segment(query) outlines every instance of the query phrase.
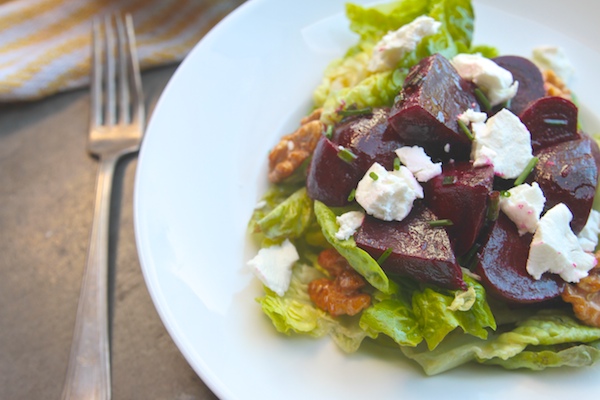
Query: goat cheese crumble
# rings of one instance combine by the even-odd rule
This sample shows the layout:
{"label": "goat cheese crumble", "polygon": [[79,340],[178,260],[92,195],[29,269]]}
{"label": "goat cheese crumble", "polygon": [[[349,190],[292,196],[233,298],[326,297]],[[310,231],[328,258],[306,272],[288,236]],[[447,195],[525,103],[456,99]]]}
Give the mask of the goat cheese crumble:
{"label": "goat cheese crumble", "polygon": [[589,216],[585,226],[582,230],[578,235],[578,240],[584,251],[589,252],[593,252],[598,244],[598,238],[600,234],[600,212],[592,209]]}
{"label": "goat cheese crumble", "polygon": [[368,214],[385,221],[401,221],[407,216],[412,208],[414,201],[418,198],[424,198],[423,189],[414,176],[406,166],[400,166],[399,170],[387,171],[380,163],[374,163],[369,169],[359,183],[356,189],[355,198],[358,203],[363,207]]}
{"label": "goat cheese crumble", "polygon": [[561,47],[555,46],[540,46],[532,50],[532,57],[533,61],[540,69],[545,70],[550,69],[566,83],[570,82],[574,75],[574,68],[564,51]]}
{"label": "goat cheese crumble", "polygon": [[518,177],[533,157],[531,142],[531,136],[528,130],[518,117],[505,108],[486,120],[485,124],[481,123],[472,124],[472,129],[474,136],[471,153],[471,158],[474,162],[474,166],[493,165],[495,174],[504,179],[510,179]]}
{"label": "goat cheese crumble", "polygon": [[567,282],[575,283],[588,275],[588,271],[596,265],[596,258],[591,254],[584,251],[579,242],[577,237],[570,228],[570,223],[572,219],[572,213],[564,203],[559,203],[544,214],[541,218],[531,244],[526,267],[528,273],[536,279],[540,279],[543,273],[550,272],[558,275]]}
{"label": "goat cheese crumble", "polygon": [[372,55],[367,68],[370,72],[376,72],[393,69],[406,53],[413,51],[423,38],[437,33],[442,24],[429,16],[420,16],[408,24],[404,25],[396,31],[390,31],[374,46]]}
{"label": "goat cheese crumble", "polygon": [[261,248],[256,256],[248,262],[254,273],[263,283],[267,287],[282,297],[289,287],[291,280],[292,272],[292,268],[295,262],[299,260],[299,255],[294,245],[287,239],[279,245],[274,245],[269,247]]}
{"label": "goat cheese crumble", "polygon": [[441,162],[433,163],[422,147],[418,146],[405,146],[396,150],[395,152],[401,163],[407,167],[413,174],[419,182],[426,182],[436,176],[440,175],[442,172]]}
{"label": "goat cheese crumble", "polygon": [[364,213],[357,211],[350,211],[336,217],[336,220],[339,225],[339,228],[335,235],[338,240],[346,240],[350,238],[356,231],[361,225],[364,219]]}
{"label": "goat cheese crumble", "polygon": [[525,183],[514,187],[508,190],[508,196],[501,196],[499,205],[501,210],[515,223],[518,229],[519,235],[527,233],[533,233],[536,231],[542,211],[544,207],[546,199],[542,191],[537,182],[535,182],[531,185]]}
{"label": "goat cheese crumble", "polygon": [[463,79],[474,82],[484,93],[493,106],[501,104],[513,98],[516,94],[518,90],[518,82],[514,80],[511,72],[501,67],[493,61],[478,54],[466,54],[462,53],[455,56],[451,61],[451,63]]}

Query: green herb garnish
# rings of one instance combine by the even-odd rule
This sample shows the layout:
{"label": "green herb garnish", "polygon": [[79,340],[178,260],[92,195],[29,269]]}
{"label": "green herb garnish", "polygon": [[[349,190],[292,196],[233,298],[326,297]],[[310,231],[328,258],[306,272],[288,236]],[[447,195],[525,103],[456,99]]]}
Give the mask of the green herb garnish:
{"label": "green herb garnish", "polygon": [[357,156],[349,150],[340,146],[339,150],[337,154],[339,158],[348,163],[350,163],[356,160]]}
{"label": "green herb garnish", "polygon": [[544,121],[543,122],[549,125],[558,126],[564,126],[568,125],[568,120],[563,119],[559,119],[547,118],[542,120]]}
{"label": "green herb garnish", "polygon": [[366,108],[358,109],[347,109],[338,111],[338,114],[343,117],[351,116],[364,115],[371,114],[372,112],[372,108],[370,107],[364,107]]}
{"label": "green herb garnish", "polygon": [[517,186],[521,184],[526,180],[529,175],[533,170],[539,160],[537,157],[533,157],[529,162],[523,171],[517,178],[514,182],[514,186]]}
{"label": "green herb garnish", "polygon": [[485,111],[490,111],[492,107],[491,103],[485,94],[478,88],[474,89],[474,93],[477,99],[482,107]]}
{"label": "green herb garnish", "polygon": [[439,227],[452,226],[453,224],[453,222],[449,219],[439,219],[441,220],[437,220],[429,221],[429,225],[432,227]]}
{"label": "green herb garnish", "polygon": [[474,136],[470,129],[468,127],[462,120],[458,119],[457,121],[459,126],[461,129],[469,139],[469,140],[473,141],[474,140]]}
{"label": "green herb garnish", "polygon": [[377,260],[377,263],[380,265],[384,263],[393,251],[392,248],[387,248]]}

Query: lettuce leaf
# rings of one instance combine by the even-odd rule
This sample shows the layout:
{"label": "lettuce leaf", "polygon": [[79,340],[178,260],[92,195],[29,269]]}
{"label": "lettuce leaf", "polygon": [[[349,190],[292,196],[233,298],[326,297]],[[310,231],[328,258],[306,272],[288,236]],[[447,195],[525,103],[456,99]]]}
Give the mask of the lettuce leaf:
{"label": "lettuce leaf", "polygon": [[[449,58],[461,52],[470,52],[474,23],[474,15],[470,0],[400,0],[392,3],[370,7],[364,7],[353,4],[346,4],[346,14],[350,22],[350,29],[359,35],[359,42],[348,51],[343,59],[334,61],[326,70],[322,83],[316,90],[314,96],[315,105],[323,108],[322,120],[327,123],[335,123],[340,117],[335,113],[341,108],[355,106],[359,108],[387,106],[392,104],[401,87],[408,70],[423,58],[438,52]],[[394,70],[373,73],[366,69],[375,44],[389,31],[398,29],[421,15],[428,15],[443,24],[437,34],[424,38],[415,50],[405,55]]]}
{"label": "lettuce leaf", "polygon": [[466,311],[455,310],[451,307],[458,291],[447,294],[431,288],[426,288],[413,294],[413,308],[422,330],[422,334],[430,350],[436,348],[448,334],[458,327],[462,328],[464,333],[483,339],[487,339],[488,333],[487,327],[496,330],[496,323],[493,315],[486,300],[485,291],[481,285],[469,276],[465,275],[464,279],[468,287],[475,289],[475,303]]}
{"label": "lettuce leaf", "polygon": [[393,289],[388,278],[379,265],[368,253],[358,247],[352,237],[345,240],[340,240],[335,237],[335,233],[340,228],[336,220],[336,215],[333,211],[320,201],[314,201],[314,211],[318,222],[327,241],[347,260],[349,264],[371,284],[375,288],[385,293],[390,293]]}
{"label": "lettuce leaf", "polygon": [[294,333],[307,335],[318,338],[329,334],[337,345],[346,352],[355,352],[368,334],[358,326],[359,318],[341,318],[335,319],[315,306],[310,299],[308,293],[308,285],[310,281],[325,276],[315,268],[302,264],[296,264],[293,269],[290,287],[282,298],[274,292],[265,287],[265,295],[257,299],[263,311],[270,319],[278,332],[288,335]]}
{"label": "lettuce leaf", "polygon": [[372,337],[377,338],[380,332],[388,336],[401,346],[417,346],[423,339],[420,327],[410,304],[403,300],[390,298],[377,303],[363,311],[360,321],[360,327],[366,331]]}
{"label": "lettuce leaf", "polygon": [[282,201],[280,195],[286,191],[274,189],[267,194],[264,199],[267,204],[263,207],[268,207],[270,202],[270,210],[266,212],[255,211],[255,216],[252,220],[254,231],[261,233],[269,239],[273,241],[283,240],[286,238],[293,239],[301,237],[311,222],[312,212],[312,201],[308,195],[305,186],[294,192]]}
{"label": "lettuce leaf", "polygon": [[490,334],[487,340],[457,332],[449,335],[433,351],[422,345],[415,348],[402,347],[403,353],[421,365],[427,375],[435,375],[471,361],[477,361],[481,363],[500,365],[507,368],[525,368],[537,370],[567,365],[578,366],[588,365],[599,359],[598,344],[600,337],[600,329],[582,325],[566,312],[555,310],[549,310],[538,313],[519,324],[513,330],[499,334],[495,333]]}
{"label": "lettuce leaf", "polygon": [[572,346],[562,350],[543,349],[539,350],[524,351],[506,360],[495,358],[484,362],[487,364],[499,365],[507,369],[517,369],[524,368],[532,370],[541,370],[552,367],[553,368],[566,366],[573,367],[579,367],[590,366],[600,360],[600,342],[594,342],[589,345],[585,344]]}

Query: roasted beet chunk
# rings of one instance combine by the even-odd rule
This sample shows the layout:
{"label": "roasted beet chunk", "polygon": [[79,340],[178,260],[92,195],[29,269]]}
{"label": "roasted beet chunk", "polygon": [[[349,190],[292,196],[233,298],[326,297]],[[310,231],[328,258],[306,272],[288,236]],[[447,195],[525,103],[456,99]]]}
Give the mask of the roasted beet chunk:
{"label": "roasted beet chunk", "polygon": [[531,139],[532,147],[534,152],[546,147],[566,141],[579,139],[579,135],[577,132],[577,124],[578,110],[574,103],[561,97],[549,96],[535,100],[521,113],[520,118],[523,123],[528,129],[531,135]]}
{"label": "roasted beet chunk", "polygon": [[570,226],[575,234],[579,233],[586,223],[592,206],[595,193],[598,175],[598,170],[592,152],[591,141],[587,138],[560,143],[547,147],[539,151],[536,156],[540,159],[533,172],[533,180],[539,184],[546,198],[545,211],[560,203],[565,203],[574,216]]}
{"label": "roasted beet chunk", "polygon": [[516,225],[504,214],[500,213],[499,217],[491,227],[484,241],[478,256],[478,262],[474,272],[482,278],[481,282],[489,293],[493,296],[512,304],[532,304],[551,300],[560,296],[565,282],[551,275],[544,275],[538,280],[529,275],[526,268],[530,245],[532,238],[532,234],[519,235]]}
{"label": "roasted beet chunk", "polygon": [[355,187],[362,176],[359,170],[354,162],[344,160],[339,156],[340,148],[324,136],[318,142],[313,155],[309,168],[306,182],[308,196],[315,200],[318,200],[331,207],[342,206],[348,204],[348,196]]}
{"label": "roasted beet chunk", "polygon": [[347,119],[335,126],[332,141],[352,151],[357,157],[356,162],[358,167],[364,174],[373,163],[377,162],[390,171],[393,167],[393,162],[396,155],[394,151],[403,145],[393,130],[389,125],[388,120],[389,109],[385,108],[375,109],[372,114]]}
{"label": "roasted beet chunk", "polygon": [[538,67],[529,60],[523,57],[508,55],[494,58],[493,60],[500,66],[511,72],[514,80],[518,81],[519,85],[517,95],[511,100],[509,108],[515,115],[520,115],[531,102],[545,96],[544,82],[542,74]]}
{"label": "roasted beet chunk", "polygon": [[447,233],[443,227],[432,227],[429,221],[438,220],[436,216],[421,203],[415,203],[415,206],[409,215],[401,222],[394,221],[390,222],[380,220],[367,216],[355,236],[355,240],[358,246],[366,251],[376,259],[380,257],[387,249],[391,249],[391,253],[382,265],[383,270],[387,272],[411,277],[421,282],[434,284],[449,289],[465,289],[466,285],[462,278],[462,271],[455,259]]}
{"label": "roasted beet chunk", "polygon": [[[346,118],[334,127],[331,140],[323,137],[317,145],[313,154],[307,178],[307,188],[309,196],[315,200],[319,200],[329,206],[342,206],[348,204],[348,197],[365,173],[374,162],[378,162],[390,171],[393,167],[396,149],[402,146],[402,142],[388,124],[388,108],[379,108],[368,114]],[[354,158],[345,160],[340,155],[340,146],[350,152]]]}
{"label": "roasted beet chunk", "polygon": [[[403,89],[390,112],[390,123],[401,139],[410,145],[419,145],[425,148],[427,154],[435,158],[445,159],[452,158],[459,160],[468,160],[471,144],[466,134],[458,127],[457,116],[470,108],[479,111],[479,107],[473,92],[473,85],[461,78],[448,60],[439,54],[435,54],[422,60],[419,64],[412,68],[405,81]],[[445,145],[449,143],[449,154],[444,152]]]}
{"label": "roasted beet chunk", "polygon": [[424,185],[424,200],[427,206],[441,219],[450,219],[454,224],[447,229],[456,256],[464,255],[473,245],[485,221],[489,193],[491,192],[494,180],[493,166],[474,167],[470,161],[460,163],[443,165],[443,173],[432,179]]}

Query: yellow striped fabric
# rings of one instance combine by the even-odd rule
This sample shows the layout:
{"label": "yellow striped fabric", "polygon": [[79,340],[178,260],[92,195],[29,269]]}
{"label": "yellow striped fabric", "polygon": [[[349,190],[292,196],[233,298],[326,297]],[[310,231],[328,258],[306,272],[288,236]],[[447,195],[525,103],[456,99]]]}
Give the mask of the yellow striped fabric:
{"label": "yellow striped fabric", "polygon": [[132,13],[142,69],[180,61],[212,26],[244,1],[242,0],[0,0],[0,102],[30,101],[71,89],[82,87],[89,83],[91,33],[91,22],[94,17],[119,11]]}

